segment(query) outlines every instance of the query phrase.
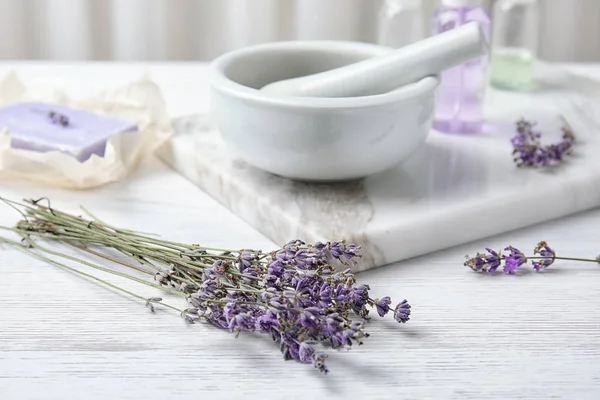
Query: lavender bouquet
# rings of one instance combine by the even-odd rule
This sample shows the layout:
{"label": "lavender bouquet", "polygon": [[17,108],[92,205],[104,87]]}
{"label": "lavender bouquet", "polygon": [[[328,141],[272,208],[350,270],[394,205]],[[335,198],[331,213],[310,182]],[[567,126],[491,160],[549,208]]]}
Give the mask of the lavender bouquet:
{"label": "lavender bouquet", "polygon": [[[325,346],[335,349],[350,348],[369,336],[365,329],[372,308],[382,317],[391,312],[396,322],[405,323],[410,319],[411,307],[405,299],[393,307],[390,297],[371,298],[369,285],[358,283],[348,266],[360,260],[360,246],[343,241],[309,244],[295,239],[279,249],[266,253],[253,249],[231,250],[215,249],[158,239],[141,233],[108,225],[84,209],[89,219],[52,209],[47,199],[25,200],[25,204],[2,199],[20,212],[23,218],[12,228],[2,228],[17,233],[22,242],[0,237],[0,243],[8,244],[36,258],[84,276],[125,293],[141,301],[153,312],[158,305],[177,311],[186,323],[204,322],[238,335],[244,331],[257,331],[269,335],[279,346],[284,359],[312,365],[323,373],[327,373],[326,355],[317,349]],[[188,307],[181,308],[166,303],[162,298],[142,296],[50,258],[50,255],[72,261],[183,297]],[[145,279],[53,250],[40,244],[38,239],[60,242],[109,262],[130,268],[146,275]],[[123,260],[111,254],[116,250],[126,256]]]}

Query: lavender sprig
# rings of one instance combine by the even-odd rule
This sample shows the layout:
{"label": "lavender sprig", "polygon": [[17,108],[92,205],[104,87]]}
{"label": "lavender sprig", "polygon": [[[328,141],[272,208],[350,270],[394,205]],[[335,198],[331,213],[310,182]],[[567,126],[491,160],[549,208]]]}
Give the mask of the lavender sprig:
{"label": "lavender sprig", "polygon": [[516,122],[516,135],[511,140],[513,151],[514,162],[520,167],[544,167],[557,164],[563,161],[565,157],[572,153],[575,137],[570,127],[566,125],[562,127],[563,135],[561,140],[557,143],[546,145],[541,144],[542,133],[534,129],[535,123],[521,119]]}
{"label": "lavender sprig", "polygon": [[62,125],[60,126],[66,127],[70,125],[70,123],[69,118],[65,115],[54,111],[50,111],[47,113],[48,117],[53,124]]}
{"label": "lavender sprig", "polygon": [[[159,239],[133,231],[114,227],[94,218],[89,220],[51,208],[48,199],[30,200],[25,204],[1,199],[22,212],[23,218],[14,228],[6,228],[19,234],[29,245],[26,251],[39,257],[40,252],[67,259],[95,269],[182,296],[187,300],[188,308],[182,310],[169,306],[178,311],[186,323],[206,322],[237,335],[246,331],[262,332],[278,343],[284,359],[312,365],[321,372],[327,373],[326,355],[318,349],[323,345],[338,349],[361,345],[369,335],[366,329],[371,308],[382,318],[390,312],[399,324],[410,321],[411,305],[404,299],[393,308],[390,296],[373,299],[369,285],[358,283],[350,267],[361,259],[361,246],[343,241],[319,242],[311,245],[298,240],[287,243],[279,249],[268,253],[250,249],[232,250],[214,249]],[[150,280],[127,274],[40,246],[32,237],[57,241],[101,258],[146,274]],[[145,299],[146,307],[154,312],[154,304],[164,304],[159,297],[145,298],[135,295],[137,299]],[[132,258],[131,262],[116,259],[108,250],[115,250]]]}
{"label": "lavender sprig", "polygon": [[464,265],[476,272],[487,272],[491,274],[495,273],[499,267],[503,267],[503,273],[511,275],[516,274],[519,269],[531,261],[531,265],[537,273],[551,266],[557,260],[563,260],[600,263],[600,256],[594,259],[563,257],[557,256],[555,251],[548,245],[546,241],[540,241],[534,249],[532,256],[526,257],[524,253],[512,246],[508,246],[503,250],[509,254],[503,254],[487,247],[485,253],[478,253],[473,257],[467,256]]}

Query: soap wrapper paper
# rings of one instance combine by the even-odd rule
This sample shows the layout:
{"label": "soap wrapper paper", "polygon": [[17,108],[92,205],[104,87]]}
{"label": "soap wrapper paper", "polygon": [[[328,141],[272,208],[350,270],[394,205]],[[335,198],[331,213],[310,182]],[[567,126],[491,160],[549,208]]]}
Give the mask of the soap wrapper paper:
{"label": "soap wrapper paper", "polygon": [[158,86],[147,77],[143,77],[126,85],[102,92],[86,99],[71,99],[63,92],[57,88],[50,91],[34,87],[27,87],[13,71],[0,79],[0,106],[27,101],[41,101],[115,117],[130,121],[137,125],[137,131],[113,134],[107,141],[104,157],[94,155],[84,162],[79,161],[71,155],[57,151],[41,152],[12,148],[10,132],[5,128],[0,128],[0,179],[24,179],[53,186],[71,189],[89,189],[123,179],[145,158],[150,155],[172,135],[171,124],[162,94]]}

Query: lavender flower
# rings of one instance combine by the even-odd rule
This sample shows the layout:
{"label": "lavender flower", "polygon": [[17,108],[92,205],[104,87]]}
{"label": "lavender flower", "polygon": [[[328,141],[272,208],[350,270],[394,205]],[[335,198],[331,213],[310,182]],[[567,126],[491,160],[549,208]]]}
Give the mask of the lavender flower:
{"label": "lavender flower", "polygon": [[503,257],[502,255],[490,248],[485,248],[487,254],[477,253],[475,257],[471,258],[467,256],[467,260],[464,265],[469,267],[477,272],[486,271],[490,273],[494,273],[501,264]]}
{"label": "lavender flower", "polygon": [[378,299],[375,300],[376,309],[379,315],[379,316],[384,317],[390,310],[391,299],[389,296],[385,296],[384,298]]}
{"label": "lavender flower", "polygon": [[553,165],[563,161],[566,155],[571,154],[575,138],[573,132],[566,126],[562,128],[563,132],[563,136],[560,142],[548,145],[542,145],[540,140],[542,136],[541,132],[534,130],[535,124],[520,118],[516,124],[516,136],[511,139],[511,143],[513,147],[513,154],[515,163],[520,167],[545,167],[549,165]]}
{"label": "lavender flower", "polygon": [[506,257],[505,262],[504,268],[504,272],[508,274],[514,274],[518,268],[527,262],[527,259],[523,253],[518,249],[511,246],[505,248],[505,251],[510,251],[510,255]]}
{"label": "lavender flower", "polygon": [[324,374],[327,374],[329,371],[325,363],[327,356],[326,354],[319,354],[314,357],[314,361],[313,363],[314,367]]}
{"label": "lavender flower", "polygon": [[311,363],[313,362],[313,358],[315,351],[315,349],[306,343],[302,342],[299,347],[298,356],[300,361],[306,363]]}
{"label": "lavender flower", "polygon": [[411,311],[411,307],[409,303],[408,303],[406,299],[405,299],[397,305],[394,310],[394,318],[397,322],[401,323],[405,323],[409,321],[410,319]]}
{"label": "lavender flower", "polygon": [[534,250],[534,254],[539,254],[542,258],[533,262],[532,263],[534,269],[539,272],[542,269],[544,269],[554,263],[556,256],[555,251],[551,248],[548,245],[545,241],[540,241]]}
{"label": "lavender flower", "polygon": [[239,254],[237,262],[238,262],[238,268],[240,272],[244,272],[246,269],[251,267],[253,263],[258,257],[258,255],[254,252],[246,250],[244,250]]}

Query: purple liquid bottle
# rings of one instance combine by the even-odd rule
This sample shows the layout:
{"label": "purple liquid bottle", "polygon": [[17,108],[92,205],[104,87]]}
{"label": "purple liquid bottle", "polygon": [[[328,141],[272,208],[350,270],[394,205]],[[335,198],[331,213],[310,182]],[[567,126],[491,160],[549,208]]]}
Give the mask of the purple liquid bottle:
{"label": "purple liquid bottle", "polygon": [[[437,92],[433,126],[436,130],[447,133],[478,133],[482,131],[484,119],[484,96],[487,83],[487,75],[488,57],[482,57],[445,71],[440,74],[440,85]],[[481,4],[481,0],[441,0],[441,4],[435,11],[433,21],[433,35],[458,27],[472,21],[478,21],[489,41],[491,20],[489,13]]]}

